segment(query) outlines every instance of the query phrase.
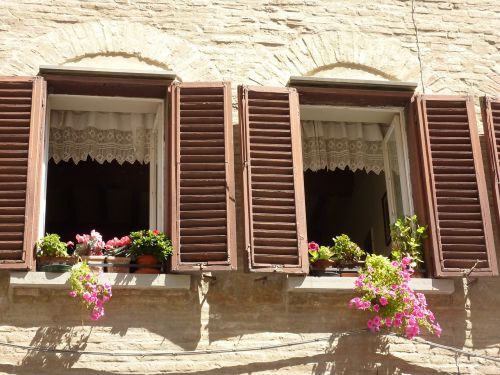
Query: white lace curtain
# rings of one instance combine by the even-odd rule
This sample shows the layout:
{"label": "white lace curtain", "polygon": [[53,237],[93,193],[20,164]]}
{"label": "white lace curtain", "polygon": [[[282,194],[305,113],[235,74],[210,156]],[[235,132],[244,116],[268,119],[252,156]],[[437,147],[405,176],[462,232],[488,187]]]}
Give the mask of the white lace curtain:
{"label": "white lace curtain", "polygon": [[379,174],[384,168],[384,160],[382,147],[383,141],[383,134],[380,125],[375,123],[363,123],[320,121],[301,121],[304,170],[316,171],[322,169],[335,170],[336,168],[343,169],[347,167],[353,171],[364,169],[367,172],[372,172]]}
{"label": "white lace curtain", "polygon": [[137,161],[141,163],[148,163],[150,159],[150,152],[151,138],[155,122],[155,114],[145,113],[100,112],[90,111],[52,110],[50,116],[49,157],[54,159],[56,163],[71,160],[75,163],[87,160],[87,156],[99,163],[110,162],[115,160],[120,164],[126,162],[133,163]]}

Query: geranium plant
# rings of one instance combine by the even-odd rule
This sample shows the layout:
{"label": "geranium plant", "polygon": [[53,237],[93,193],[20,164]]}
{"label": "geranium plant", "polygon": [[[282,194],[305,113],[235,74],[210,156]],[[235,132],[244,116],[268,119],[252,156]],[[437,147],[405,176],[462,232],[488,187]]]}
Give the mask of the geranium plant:
{"label": "geranium plant", "polygon": [[105,248],[105,244],[99,232],[92,230],[90,234],[76,235],[76,239],[78,243],[76,245],[75,254],[81,256],[87,256],[89,255],[94,256],[98,256],[103,255],[103,249]]}
{"label": "geranium plant", "polygon": [[107,255],[116,256],[126,256],[129,248],[132,242],[129,236],[124,236],[119,239],[116,236],[112,239],[107,241],[105,245],[105,250],[104,250]]}
{"label": "geranium plant", "polygon": [[410,339],[420,334],[422,327],[435,334],[439,337],[441,333],[441,328],[432,311],[428,309],[425,296],[421,293],[415,293],[409,284],[413,270],[411,265],[413,260],[409,257],[405,257],[400,261],[390,261],[387,257],[379,255],[367,255],[365,267],[355,282],[355,291],[359,293],[361,297],[356,297],[350,300],[349,307],[368,311],[374,315],[367,321],[368,328],[373,332],[378,331],[383,327],[395,330],[406,335]]}
{"label": "geranium plant", "polygon": [[320,260],[330,260],[333,256],[334,254],[331,248],[327,246],[320,246],[315,242],[309,242],[308,246],[309,260],[311,264],[312,264]]}
{"label": "geranium plant", "polygon": [[170,239],[163,233],[157,230],[140,230],[142,231],[131,232],[129,236],[131,241],[129,253],[134,259],[142,255],[154,255],[160,260],[166,259],[172,252],[172,244]]}
{"label": "geranium plant", "polygon": [[112,295],[112,290],[111,285],[101,280],[101,273],[95,274],[90,268],[86,262],[79,262],[72,267],[69,279],[72,291],[68,294],[74,298],[79,298],[85,307],[91,311],[90,316],[91,320],[98,320],[105,315],[104,304],[109,301]]}

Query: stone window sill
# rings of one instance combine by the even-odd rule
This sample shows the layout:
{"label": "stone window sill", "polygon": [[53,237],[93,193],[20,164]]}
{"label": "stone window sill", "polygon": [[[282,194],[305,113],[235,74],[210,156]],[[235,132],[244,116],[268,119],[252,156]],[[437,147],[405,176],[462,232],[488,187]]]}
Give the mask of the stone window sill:
{"label": "stone window sill", "polygon": [[[286,282],[286,290],[290,292],[352,292],[354,288],[354,283],[355,277],[325,277],[303,276],[288,276]],[[449,279],[416,278],[411,280],[410,285],[416,292],[420,292],[432,295],[450,295],[454,293],[454,281]]]}
{"label": "stone window sill", "polygon": [[[190,289],[191,279],[190,275],[162,274],[139,274],[117,273],[104,273],[103,276],[115,289],[139,289],[186,290]],[[11,272],[10,277],[10,288],[64,288],[69,289],[69,272],[61,273],[39,272]]]}

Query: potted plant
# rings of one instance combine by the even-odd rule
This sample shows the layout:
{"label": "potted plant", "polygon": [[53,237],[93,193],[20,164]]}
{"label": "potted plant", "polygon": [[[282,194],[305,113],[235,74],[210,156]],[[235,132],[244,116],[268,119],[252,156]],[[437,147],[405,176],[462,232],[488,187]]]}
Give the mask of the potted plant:
{"label": "potted plant", "polygon": [[391,235],[392,247],[391,258],[397,261],[401,261],[405,257],[410,257],[412,260],[411,268],[418,268],[413,277],[420,277],[426,272],[421,269],[423,262],[423,240],[427,237],[426,232],[426,227],[419,225],[418,220],[416,215],[411,215],[397,220],[391,227]]}
{"label": "potted plant", "polygon": [[128,256],[128,251],[131,244],[131,240],[128,236],[124,236],[119,239],[116,237],[106,242],[104,252],[106,255],[107,272],[124,273],[128,273],[130,269],[129,265],[131,260]]}
{"label": "potted plant", "polygon": [[55,234],[47,234],[36,242],[37,254],[37,265],[40,271],[51,272],[65,272],[70,270],[72,264],[76,263],[76,258],[73,258],[68,255],[68,246],[72,246],[72,242],[65,243],[61,240],[59,235]]}
{"label": "potted plant", "polygon": [[359,246],[350,239],[348,235],[342,234],[333,238],[334,243],[333,250],[333,258],[335,259],[336,263],[341,270],[347,267],[348,271],[341,272],[341,276],[353,276],[353,274],[357,274],[357,267],[361,264],[361,260],[366,254]]}
{"label": "potted plant", "polygon": [[326,269],[335,265],[335,263],[332,258],[334,254],[331,248],[327,246],[321,246],[313,241],[308,243],[308,248],[309,260],[312,273],[323,273]]}
{"label": "potted plant", "polygon": [[129,236],[131,241],[129,253],[138,266],[136,273],[160,273],[162,264],[172,252],[172,243],[165,234],[157,230],[139,230],[141,231],[131,232]]}
{"label": "potted plant", "polygon": [[76,235],[77,244],[76,245],[74,254],[80,257],[84,260],[88,261],[91,268],[97,270],[104,267],[105,259],[103,252],[105,245],[99,232],[92,230],[90,234]]}
{"label": "potted plant", "polygon": [[90,319],[97,320],[104,316],[104,304],[109,301],[112,295],[112,290],[111,285],[101,279],[101,275],[96,275],[89,266],[85,260],[76,264],[71,268],[69,280],[72,291],[69,292],[70,297],[75,298],[80,298],[84,306],[91,311]]}
{"label": "potted plant", "polygon": [[355,282],[355,291],[361,295],[350,300],[349,307],[367,311],[374,315],[366,322],[368,327],[373,333],[385,327],[403,334],[410,339],[420,334],[422,327],[440,337],[441,328],[434,315],[427,305],[425,296],[421,293],[415,293],[409,284],[413,271],[412,265],[413,261],[410,257],[403,257],[401,261],[390,261],[387,257],[379,255],[367,255],[366,263]]}

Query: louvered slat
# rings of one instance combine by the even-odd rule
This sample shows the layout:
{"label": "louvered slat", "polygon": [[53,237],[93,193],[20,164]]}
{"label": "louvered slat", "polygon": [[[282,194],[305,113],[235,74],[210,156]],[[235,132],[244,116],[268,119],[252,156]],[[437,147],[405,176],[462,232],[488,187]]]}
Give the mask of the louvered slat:
{"label": "louvered slat", "polygon": [[249,255],[249,266],[251,271],[272,272],[306,273],[308,265],[305,232],[305,220],[303,203],[302,158],[301,153],[297,93],[292,89],[270,89],[244,86],[239,88],[242,157],[244,164],[243,176],[245,220],[245,241]]}
{"label": "louvered slat", "polygon": [[428,180],[430,197],[431,217],[430,229],[435,250],[434,262],[437,276],[458,275],[474,266],[474,275],[490,275],[496,273],[496,261],[493,252],[492,232],[479,143],[474,117],[474,106],[471,98],[457,98],[424,96],[421,100],[421,125],[425,127],[427,150],[427,169],[430,175]]}
{"label": "louvered slat", "polygon": [[230,139],[232,141],[230,94],[230,85],[225,83],[203,84],[177,83],[172,94],[175,127],[173,137],[174,144],[173,151],[176,162],[174,172],[177,189],[174,193],[175,210],[172,230],[174,246],[173,269],[179,271],[230,269],[236,269],[235,254],[234,215],[234,192],[232,172],[232,156]]}
{"label": "louvered slat", "polygon": [[40,169],[38,164],[40,157],[36,154],[41,151],[40,146],[43,114],[42,105],[45,96],[43,83],[40,79],[24,78],[0,78],[0,268],[15,269],[31,269],[33,262],[33,246],[35,233],[37,229],[36,224],[37,207],[36,196],[35,175]]}

